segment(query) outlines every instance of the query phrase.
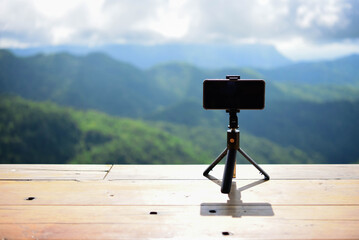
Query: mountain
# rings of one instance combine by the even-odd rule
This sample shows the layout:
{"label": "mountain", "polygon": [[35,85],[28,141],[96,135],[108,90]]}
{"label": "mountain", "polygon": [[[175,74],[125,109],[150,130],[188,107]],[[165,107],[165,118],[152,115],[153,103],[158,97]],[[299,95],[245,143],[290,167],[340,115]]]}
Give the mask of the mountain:
{"label": "mountain", "polygon": [[[128,63],[120,62],[101,53],[93,53],[83,56],[76,56],[64,53],[45,55],[41,54],[27,57],[18,57],[6,50],[0,50],[0,93],[13,93],[32,100],[50,100],[59,104],[84,109],[96,109],[110,114],[131,117],[143,117],[156,111],[172,105],[187,98],[202,100],[202,83],[204,79],[223,78],[227,75],[241,75],[241,78],[266,79],[266,102],[299,100],[319,102],[343,100],[356,101],[359,97],[359,86],[357,76],[358,55],[355,55],[335,61],[295,64],[285,67],[269,70],[245,68],[228,68],[217,70],[206,70],[187,63],[168,63],[160,64],[146,70],[141,70]],[[313,83],[300,82],[301,78],[291,81],[284,78],[281,74],[287,71],[287,77],[293,72],[307,72],[309,77],[318,74]],[[335,77],[330,84],[325,77],[327,71]],[[321,74],[321,65],[326,66],[329,64]],[[345,78],[348,83],[344,83]]]}
{"label": "mountain", "polygon": [[162,63],[175,61],[178,62],[185,62],[203,68],[211,68],[246,67],[269,68],[277,67],[287,65],[291,63],[291,61],[279,53],[274,46],[261,44],[242,44],[238,45],[218,44],[214,45],[178,44],[146,45],[119,44],[117,45],[107,45],[94,47],[70,46],[66,45],[60,46],[54,46],[40,47],[21,49],[11,49],[16,54],[22,56],[27,56],[39,53],[50,53],[67,52],[73,54],[77,54],[84,55],[94,51],[98,52],[102,52],[118,60],[130,63],[140,68],[149,68]]}
{"label": "mountain", "polygon": [[[227,68],[219,70],[204,70],[189,64],[181,63],[169,63],[158,65],[145,71],[145,74],[153,78],[153,83],[157,85],[160,91],[168,93],[177,101],[186,98],[195,99],[202,102],[202,83],[204,79],[223,79],[227,75],[236,75],[240,74],[242,79],[265,79],[266,83],[266,102],[279,101],[288,101],[299,100],[316,102],[339,101],[346,100],[351,101],[355,101],[359,99],[359,84],[343,84],[339,82],[330,84],[324,83],[313,84],[296,82],[276,81],[275,77],[273,79],[256,70],[248,68]],[[343,69],[344,73],[347,70]]]}
{"label": "mountain", "polygon": [[358,53],[353,55],[329,61],[313,62],[309,62],[297,63],[272,69],[257,70],[271,80],[274,80],[279,82],[309,84],[313,85],[318,84],[337,84],[341,85],[350,84],[359,84],[359,57]]}
{"label": "mountain", "polygon": [[[12,93],[28,99],[39,101],[49,100],[61,105],[74,107],[80,109],[94,109],[114,115],[130,117],[143,117],[173,104],[185,98],[193,98],[198,100],[202,98],[202,81],[206,78],[224,78],[225,72],[234,73],[241,72],[243,77],[256,78],[259,74],[247,68],[239,68],[215,71],[209,71],[184,63],[173,63],[161,64],[147,70],[142,70],[126,63],[120,62],[100,53],[94,53],[83,56],[74,56],[67,53],[62,53],[46,55],[41,54],[27,57],[18,57],[6,50],[0,50],[0,93]],[[278,89],[271,87],[278,97],[282,95]]]}
{"label": "mountain", "polygon": [[282,146],[294,146],[304,151],[310,155],[314,155],[319,152],[324,158],[326,163],[351,163],[359,160],[358,138],[359,134],[359,127],[356,122],[359,117],[359,100],[353,102],[345,101],[340,101],[320,103],[307,102],[305,101],[273,102],[267,105],[265,110],[259,113],[244,112],[241,121],[246,131],[256,136],[268,139]]}
{"label": "mountain", "polygon": [[[121,116],[143,116],[161,108],[171,105],[186,97],[201,99],[202,93],[202,80],[210,78],[223,78],[227,75],[235,75],[240,74],[242,78],[261,78],[267,81],[267,101],[278,100],[290,100],[297,99],[314,101],[318,102],[343,99],[352,101],[358,99],[359,93],[359,86],[356,68],[358,64],[358,56],[354,55],[349,57],[331,61],[295,64],[270,70],[245,68],[226,68],[218,70],[206,70],[190,64],[174,62],[160,64],[146,70],[142,70],[127,63],[121,62],[100,53],[93,53],[83,56],[76,56],[65,53],[43,55],[43,54],[26,57],[16,57],[6,50],[0,50],[0,92],[13,92],[27,98],[38,100],[51,100],[59,104],[82,108],[90,108]],[[336,77],[329,82],[326,78],[328,74]],[[308,80],[300,77],[303,72],[307,73]],[[21,78],[23,82],[13,81],[13,77]],[[135,102],[131,96],[137,96]],[[42,88],[32,88],[36,85]],[[328,66],[324,68],[320,66]]]}
{"label": "mountain", "polygon": [[167,63],[165,64],[161,64],[147,70],[146,71],[146,75],[152,77],[153,84],[157,85],[160,91],[168,93],[174,98],[176,98],[177,101],[184,98],[200,98],[202,95],[202,81],[208,76],[205,71],[195,66],[184,63]]}
{"label": "mountain", "polygon": [[6,50],[0,50],[0,93],[13,93],[29,99],[40,101],[49,100],[57,103],[63,105],[75,107],[81,109],[94,109],[116,115],[136,117],[147,114],[163,104],[171,103],[171,97],[164,92],[162,94],[158,94],[157,86],[152,83],[142,71],[126,63],[119,62],[103,54],[95,53],[80,57],[62,53],[51,55],[38,55],[20,58],[15,56]]}
{"label": "mountain", "polygon": [[171,63],[166,63],[157,65],[145,71],[146,75],[153,77],[154,83],[159,86],[161,91],[167,92],[171,94],[171,96],[181,98],[194,98],[201,99],[202,97],[203,83],[202,85],[204,79],[222,79],[226,77],[226,75],[238,75],[239,72],[242,79],[252,79],[261,78],[264,76],[251,69],[247,68],[227,68],[219,70],[208,70],[202,69],[192,65],[185,63],[179,63],[173,62]]}
{"label": "mountain", "polygon": [[[260,138],[266,139],[277,145],[284,147],[294,147],[300,149],[308,154],[308,160],[312,160],[317,163],[352,163],[359,160],[359,150],[358,146],[359,127],[356,120],[359,119],[359,101],[354,102],[342,101],[319,103],[300,101],[274,101],[267,104],[264,110],[260,111],[241,111],[238,115],[240,130]],[[228,121],[228,115],[223,111],[203,111],[200,101],[184,101],[165,109],[161,110],[149,117],[150,120],[168,122],[194,127],[202,126],[208,128],[203,131],[221,131],[224,137]],[[245,138],[242,138],[242,142],[246,142]]]}

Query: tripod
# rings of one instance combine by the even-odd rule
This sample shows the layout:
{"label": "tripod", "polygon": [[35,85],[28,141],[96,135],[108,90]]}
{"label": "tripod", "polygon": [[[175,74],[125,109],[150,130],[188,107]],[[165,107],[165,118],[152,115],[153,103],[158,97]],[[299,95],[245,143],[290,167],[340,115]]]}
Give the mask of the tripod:
{"label": "tripod", "polygon": [[221,193],[229,193],[231,189],[232,182],[232,178],[236,178],[236,153],[237,151],[241,154],[264,175],[266,181],[270,179],[268,174],[247,154],[240,148],[239,143],[240,142],[239,135],[240,131],[239,130],[237,113],[240,110],[235,109],[226,110],[229,114],[229,124],[227,132],[227,146],[224,150],[211,164],[203,173],[204,176],[208,176],[209,172],[227,155],[227,158],[224,171],[221,189]]}

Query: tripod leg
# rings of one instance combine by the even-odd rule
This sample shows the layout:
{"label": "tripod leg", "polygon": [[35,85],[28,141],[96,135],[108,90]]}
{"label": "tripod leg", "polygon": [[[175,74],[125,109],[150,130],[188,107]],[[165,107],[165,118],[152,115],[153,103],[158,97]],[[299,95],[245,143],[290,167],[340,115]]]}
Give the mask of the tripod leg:
{"label": "tripod leg", "polygon": [[229,149],[228,151],[227,160],[225,166],[222,182],[221,192],[224,193],[229,193],[231,189],[232,181],[236,159],[236,150],[234,149]]}
{"label": "tripod leg", "polygon": [[204,176],[207,176],[210,171],[226,156],[228,149],[229,148],[225,148],[223,152],[214,160],[211,164],[203,173]]}
{"label": "tripod leg", "polygon": [[253,159],[240,148],[237,150],[253,165],[260,171],[260,173],[264,175],[265,176],[265,180],[269,180],[270,178],[268,174],[256,163]]}

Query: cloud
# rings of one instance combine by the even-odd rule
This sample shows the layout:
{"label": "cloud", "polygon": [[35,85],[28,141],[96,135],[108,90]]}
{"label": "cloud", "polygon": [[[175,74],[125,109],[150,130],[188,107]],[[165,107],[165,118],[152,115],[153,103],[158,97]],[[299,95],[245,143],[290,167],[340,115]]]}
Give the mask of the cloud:
{"label": "cloud", "polygon": [[214,39],[234,41],[248,38],[252,38],[260,40],[269,39],[277,39],[303,37],[312,41],[319,40],[326,40],[330,41],[335,39],[358,38],[359,34],[353,34],[357,29],[356,25],[358,14],[354,8],[357,4],[353,1],[341,1],[337,0],[323,1],[289,1],[285,0],[269,1],[254,1],[250,0],[238,1],[217,1],[211,0],[207,1],[204,0],[200,1],[194,1],[199,5],[195,7],[203,11],[196,11],[199,15],[196,19],[196,23],[192,29],[193,38],[197,38],[199,35]]}
{"label": "cloud", "polygon": [[325,42],[319,43],[309,42],[302,38],[293,38],[289,40],[280,41],[272,42],[282,54],[288,57],[293,60],[311,60],[333,59],[344,56],[356,53],[359,54],[359,40],[349,40],[337,41]]}
{"label": "cloud", "polygon": [[302,41],[309,46],[320,44],[346,44],[351,41],[356,44],[359,37],[358,22],[359,16],[359,2],[355,0],[330,0],[326,1],[296,0],[244,0],[240,1],[232,0],[225,1],[215,0],[148,0],[139,2],[130,0],[0,0],[0,47],[21,46],[71,44],[88,45],[98,45],[110,43],[129,43],[152,44],[168,42],[203,43],[266,43],[273,44],[282,49],[289,49],[285,42],[297,43]]}

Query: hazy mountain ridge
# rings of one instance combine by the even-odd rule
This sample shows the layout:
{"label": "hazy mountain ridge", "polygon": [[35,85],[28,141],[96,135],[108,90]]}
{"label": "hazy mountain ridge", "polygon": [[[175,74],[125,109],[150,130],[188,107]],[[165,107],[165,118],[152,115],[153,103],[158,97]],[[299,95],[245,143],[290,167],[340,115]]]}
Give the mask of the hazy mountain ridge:
{"label": "hazy mountain ridge", "polygon": [[[193,98],[202,101],[202,83],[204,79],[223,79],[227,75],[240,75],[242,79],[264,79],[266,82],[266,102],[277,101],[288,101],[299,100],[321,102],[330,101],[345,100],[354,101],[359,99],[359,79],[357,83],[349,83],[345,84],[340,81],[335,81],[329,83],[324,79],[316,79],[319,81],[313,84],[309,83],[294,82],[285,80],[277,81],[275,77],[266,76],[262,69],[258,70],[247,68],[229,68],[217,70],[206,70],[190,65],[182,63],[166,63],[154,67],[146,71],[146,75],[153,77],[153,81],[158,85],[160,90],[167,92],[174,98],[182,97]],[[331,71],[338,71],[334,68],[331,68]],[[280,72],[280,69],[275,70]]]}
{"label": "hazy mountain ridge", "polygon": [[[116,115],[133,116],[145,115],[163,103],[171,102],[171,98],[164,91],[161,95],[157,94],[157,87],[150,81],[146,81],[147,77],[144,72],[126,63],[119,62],[103,54],[97,53],[90,54],[82,57],[77,57],[64,53],[49,55],[38,55],[21,58],[17,57],[4,50],[0,50],[0,67],[1,71],[0,84],[1,87],[0,92],[17,94],[23,97],[35,100],[50,100],[59,104],[75,107],[81,109],[95,109]],[[134,96],[141,96],[134,101]]]}
{"label": "hazy mountain ridge", "polygon": [[20,56],[28,56],[40,53],[52,54],[65,51],[77,55],[85,55],[95,51],[102,52],[118,60],[130,63],[140,68],[149,68],[162,63],[174,61],[185,62],[202,68],[206,68],[210,69],[215,68],[224,68],[241,66],[242,67],[249,67],[270,68],[287,65],[291,63],[291,61],[278,52],[273,45],[255,44],[225,45],[218,44],[214,45],[182,44],[141,45],[129,44],[118,44],[116,45],[109,45],[90,47],[65,45],[59,46],[47,46],[22,49],[12,49],[13,52]]}
{"label": "hazy mountain ridge", "polygon": [[263,69],[258,71],[264,75],[269,79],[284,82],[314,84],[352,84],[359,85],[359,54],[354,54],[352,55],[328,61],[295,63],[290,65],[285,66],[267,70]]}
{"label": "hazy mountain ridge", "polygon": [[[17,70],[25,71],[23,78],[37,76],[33,81],[41,81],[42,89],[38,96],[50,94],[55,102],[66,105],[66,99],[75,98],[79,108],[93,108],[114,114],[137,116],[149,113],[144,109],[162,107],[175,103],[179,98],[188,97],[200,97],[202,93],[202,80],[208,78],[223,78],[227,75],[240,74],[242,78],[264,78],[267,83],[267,100],[302,99],[321,101],[339,100],[344,99],[355,100],[359,89],[359,79],[357,70],[359,54],[333,61],[295,64],[270,70],[243,68],[228,68],[217,70],[205,70],[186,63],[163,63],[144,71],[126,63],[117,61],[99,53],[79,57],[63,53],[59,54],[39,55],[23,58],[15,57],[8,52],[0,54],[3,58],[0,64],[12,62],[18,67],[12,69],[18,77],[22,73]],[[121,106],[122,101],[130,106],[128,94],[124,95],[121,102],[108,102],[108,108],[103,110],[105,103],[100,101],[108,96],[99,96],[99,89],[111,89],[111,95],[116,99],[116,91],[123,93],[127,92],[135,95],[142,95],[152,98],[153,106],[141,107],[151,103],[145,102],[132,107],[130,111],[123,112],[115,110],[116,106]],[[91,99],[86,99],[87,95],[72,93],[75,87],[88,87],[88,91],[97,91],[96,101]],[[27,97],[23,90],[32,88],[24,83],[18,84],[22,92],[22,96]],[[49,82],[54,85],[59,84],[63,87],[56,87],[56,94],[52,89],[48,89]],[[151,96],[147,95],[155,91],[161,91],[160,95]],[[4,75],[8,69],[8,65],[2,65]],[[56,58],[59,62],[61,58],[66,62],[56,65]],[[40,73],[33,73],[32,68],[40,69]],[[27,62],[38,62],[37,66],[33,66]],[[297,72],[296,78],[292,78],[292,72]],[[139,111],[131,115],[134,108]],[[133,82],[138,82],[132,85],[136,90],[130,88]],[[43,59],[44,65],[37,59]],[[55,67],[60,69],[53,73]],[[337,60],[339,68],[336,70]],[[101,81],[103,84],[95,86]],[[92,89],[88,83],[92,82]],[[143,91],[144,87],[150,91]],[[345,82],[341,79],[350,79]],[[302,77],[305,72],[306,79]],[[96,64],[96,58],[100,59]],[[327,67],[321,69],[322,65]],[[341,72],[344,77],[340,77]],[[333,78],[328,80],[328,76]]]}

